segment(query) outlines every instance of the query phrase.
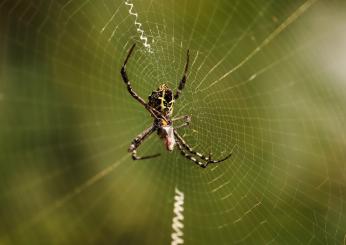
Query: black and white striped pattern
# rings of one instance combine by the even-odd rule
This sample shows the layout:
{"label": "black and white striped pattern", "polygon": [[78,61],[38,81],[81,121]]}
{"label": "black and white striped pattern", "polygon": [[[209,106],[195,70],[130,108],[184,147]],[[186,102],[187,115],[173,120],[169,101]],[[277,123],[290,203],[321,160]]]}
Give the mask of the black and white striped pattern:
{"label": "black and white striped pattern", "polygon": [[187,50],[187,59],[184,72],[183,76],[180,82],[177,90],[174,96],[175,101],[176,100],[178,99],[180,95],[182,90],[184,89],[187,77],[187,73],[189,64],[189,50]]}
{"label": "black and white striped pattern", "polygon": [[199,165],[199,166],[204,168],[208,165],[207,161],[206,163],[200,161],[191,155],[189,154],[185,151],[183,146],[182,145],[182,141],[181,143],[178,139],[177,144],[177,145],[180,151],[183,156]]}
{"label": "black and white striped pattern", "polygon": [[[192,149],[185,141],[177,132],[175,129],[174,133],[177,140],[177,144],[179,149],[180,150],[182,155],[183,155],[190,160],[196,163],[200,166],[205,168],[209,163],[218,163],[226,160],[233,154],[231,153],[227,156],[224,158],[219,160],[215,160],[211,159],[211,155],[210,153],[208,157]],[[202,162],[195,158],[194,155],[205,161],[207,162]],[[188,151],[189,153],[186,152]]]}
{"label": "black and white striped pattern", "polygon": [[153,132],[157,130],[157,128],[153,125],[145,130],[141,133],[132,141],[130,147],[129,145],[128,151],[132,153],[132,159],[135,160],[141,160],[157,157],[161,154],[159,154],[152,155],[141,157],[137,156],[137,152],[136,150],[144,140],[150,136]]}

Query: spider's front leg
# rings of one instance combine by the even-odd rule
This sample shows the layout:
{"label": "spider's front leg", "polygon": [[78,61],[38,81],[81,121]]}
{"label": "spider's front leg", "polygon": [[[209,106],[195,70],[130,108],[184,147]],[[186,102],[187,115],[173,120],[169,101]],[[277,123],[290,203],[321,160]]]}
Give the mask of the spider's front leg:
{"label": "spider's front leg", "polygon": [[137,156],[137,152],[136,150],[145,140],[146,139],[157,129],[154,125],[145,130],[136,137],[131,143],[131,144],[128,149],[129,152],[132,153],[132,159],[135,160],[141,160],[157,157],[161,154],[159,154],[152,155],[141,157]]}
{"label": "spider's front leg", "polygon": [[158,119],[158,115],[161,116],[159,112],[156,111],[147,104],[133,89],[129,80],[126,70],[126,65],[135,47],[135,44],[133,44],[129,51],[129,52],[125,60],[121,69],[121,75],[123,80],[127,87],[127,89],[132,97],[134,98],[146,108],[152,116]]}
{"label": "spider's front leg", "polygon": [[180,82],[177,90],[174,96],[174,98],[176,101],[179,97],[181,92],[185,86],[186,81],[187,77],[188,68],[189,64],[189,50],[187,50],[187,58],[186,62],[183,76]]}
{"label": "spider's front leg", "polygon": [[139,102],[143,105],[146,106],[146,102],[134,91],[128,78],[126,70],[126,65],[135,47],[135,44],[133,44],[127,56],[121,69],[121,72],[122,78],[124,82],[127,86],[127,88],[132,97],[133,97]]}

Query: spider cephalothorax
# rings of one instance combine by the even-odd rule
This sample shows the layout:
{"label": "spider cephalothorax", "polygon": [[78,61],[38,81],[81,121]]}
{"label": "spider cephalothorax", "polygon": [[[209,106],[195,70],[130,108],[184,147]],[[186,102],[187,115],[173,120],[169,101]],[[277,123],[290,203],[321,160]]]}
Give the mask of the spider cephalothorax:
{"label": "spider cephalothorax", "polygon": [[[225,158],[218,160],[213,160],[210,154],[207,156],[193,150],[178,133],[176,129],[188,126],[192,118],[188,115],[172,118],[174,102],[178,99],[185,85],[187,75],[189,60],[189,49],[187,52],[187,60],[183,76],[180,82],[177,90],[173,96],[173,91],[165,84],[160,85],[158,89],[153,91],[148,98],[148,103],[145,102],[132,88],[126,72],[126,66],[127,62],[130,57],[135,46],[135,43],[131,48],[121,69],[121,74],[129,92],[135,99],[145,107],[154,119],[153,124],[136,137],[132,142],[128,150],[132,153],[133,160],[137,160],[153,158],[158,156],[161,154],[158,154],[142,157],[137,156],[137,152],[136,150],[144,140],[148,138],[155,130],[159,136],[163,140],[167,150],[172,152],[176,144],[182,155],[202,167],[206,167],[210,163],[216,163],[221,162],[229,158],[231,154],[227,155]],[[180,125],[173,127],[173,123],[180,120],[185,121]]]}

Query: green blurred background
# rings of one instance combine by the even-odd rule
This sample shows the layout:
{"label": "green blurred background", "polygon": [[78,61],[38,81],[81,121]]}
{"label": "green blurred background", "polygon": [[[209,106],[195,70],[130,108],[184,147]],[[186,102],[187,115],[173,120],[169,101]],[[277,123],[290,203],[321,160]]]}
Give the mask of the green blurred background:
{"label": "green blurred background", "polygon": [[[283,0],[195,0],[185,1],[133,0],[134,10],[154,53],[148,53],[141,40],[128,6],[121,0],[16,0],[0,0],[0,244],[170,244],[171,240],[175,187],[184,193],[184,240],[186,244],[346,244],[346,24],[346,1]],[[128,73],[135,89],[144,99],[163,81],[174,89],[182,75],[187,48],[191,53],[191,67],[186,87],[175,107],[175,115],[192,114],[191,128],[179,130],[192,146],[202,152],[212,152],[217,159],[233,150],[233,156],[225,162],[202,169],[182,157],[178,151],[167,153],[158,137],[153,137],[140,148],[140,155],[162,152],[161,158],[138,162],[132,161],[127,151],[130,141],[153,122],[147,112],[129,96],[120,76],[120,68],[129,48],[134,42],[138,45],[128,65]]]}

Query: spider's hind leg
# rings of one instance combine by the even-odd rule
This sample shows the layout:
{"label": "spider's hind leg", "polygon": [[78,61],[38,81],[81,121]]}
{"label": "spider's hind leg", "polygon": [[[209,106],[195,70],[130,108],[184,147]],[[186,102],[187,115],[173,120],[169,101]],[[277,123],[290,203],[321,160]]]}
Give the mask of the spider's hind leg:
{"label": "spider's hind leg", "polygon": [[208,163],[209,162],[205,162],[205,163],[200,161],[194,157],[190,154],[187,153],[184,149],[184,147],[183,147],[181,142],[179,141],[177,141],[177,144],[178,148],[183,156],[190,160],[194,162],[198,165],[203,168],[207,167]]}
{"label": "spider's hind leg", "polygon": [[[177,140],[177,143],[178,147],[183,155],[190,160],[196,163],[202,167],[206,167],[209,163],[218,163],[222,162],[226,160],[231,156],[233,152],[230,153],[230,154],[223,158],[219,160],[213,160],[211,157],[211,153],[207,156],[192,149],[185,141],[177,132],[178,131],[174,131],[175,136]],[[193,155],[197,156],[201,159],[207,162],[204,163],[199,161],[198,161]],[[187,150],[190,154],[186,153]]]}
{"label": "spider's hind leg", "polygon": [[193,155],[195,155],[204,160],[208,162],[207,165],[211,160],[211,154],[210,154],[207,156],[194,150],[193,149],[193,148],[189,146],[183,138],[179,135],[177,131],[175,131],[175,137],[176,137],[178,142],[180,142],[180,143],[184,149],[185,149]]}

